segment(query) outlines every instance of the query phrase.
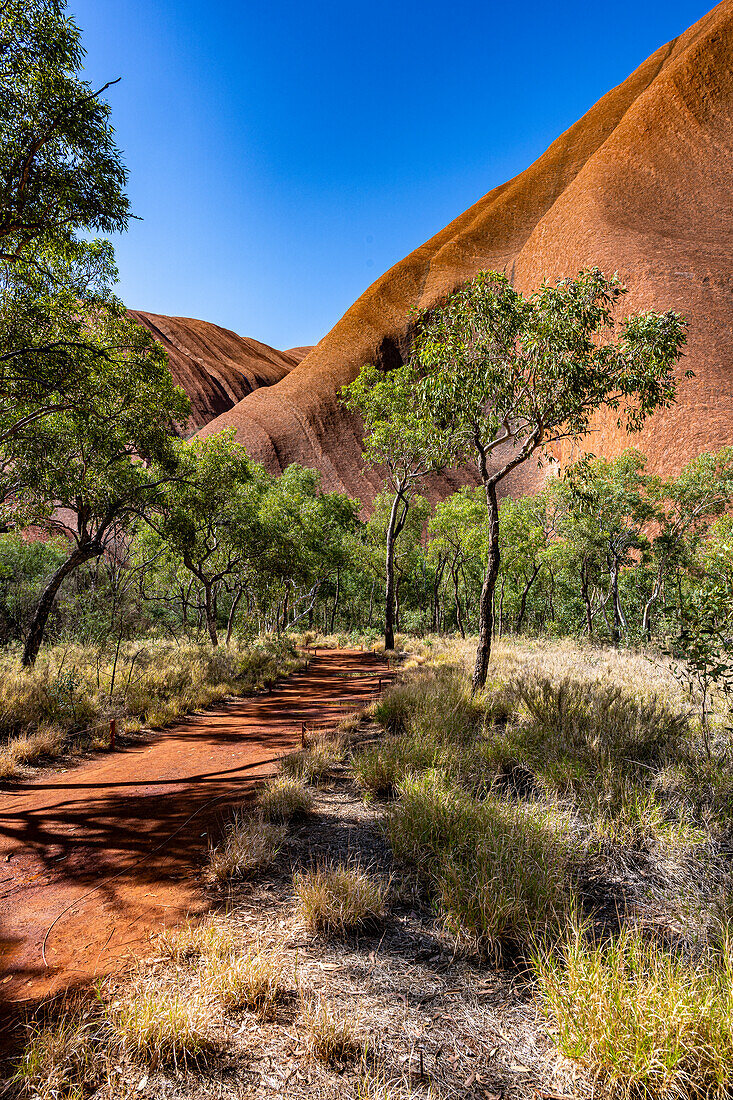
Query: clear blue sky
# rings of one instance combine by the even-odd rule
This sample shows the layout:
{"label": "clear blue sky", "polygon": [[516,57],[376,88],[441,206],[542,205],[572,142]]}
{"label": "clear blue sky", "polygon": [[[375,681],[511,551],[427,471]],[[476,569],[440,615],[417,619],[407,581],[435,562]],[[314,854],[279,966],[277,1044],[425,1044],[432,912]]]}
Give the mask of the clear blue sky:
{"label": "clear blue sky", "polygon": [[116,242],[123,300],[132,308],[207,319],[283,348],[318,341],[374,279],[497,184],[523,170],[559,134],[660,45],[683,31],[710,8],[704,0],[618,0],[613,4],[452,0],[372,0],[356,4],[345,0],[70,0],[70,9],[83,31],[88,79],[98,83],[121,76],[123,81],[109,92],[118,139],[130,172],[129,192],[138,221]]}

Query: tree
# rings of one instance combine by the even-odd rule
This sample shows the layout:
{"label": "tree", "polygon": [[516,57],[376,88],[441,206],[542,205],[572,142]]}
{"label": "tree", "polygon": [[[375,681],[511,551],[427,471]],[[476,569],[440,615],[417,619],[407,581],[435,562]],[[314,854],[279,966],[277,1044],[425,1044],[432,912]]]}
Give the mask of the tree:
{"label": "tree", "polygon": [[201,590],[206,625],[212,646],[218,647],[217,599],[222,582],[241,575],[246,562],[255,556],[257,544],[264,549],[266,541],[258,520],[260,497],[266,487],[255,478],[255,472],[243,447],[236,443],[234,430],[229,430],[201,440],[177,443],[177,477],[164,483],[158,506],[148,521],[167,548],[195,579]]}
{"label": "tree", "polygon": [[[119,354],[120,328],[111,335],[103,315],[120,318],[122,309],[110,289],[116,277],[111,246],[88,238],[93,232],[118,232],[126,227],[130,211],[125,193],[126,175],[109,120],[109,106],[100,98],[106,87],[96,90],[77,76],[83,59],[79,30],[65,12],[62,0],[5,0],[0,11],[0,446],[42,417],[73,404],[89,406],[93,399],[88,379],[97,357]],[[12,458],[0,455],[5,472],[12,470]],[[11,493],[16,484],[11,475],[7,488]]]}
{"label": "tree", "polygon": [[645,556],[651,544],[644,532],[648,525],[658,520],[656,480],[645,474],[646,457],[636,450],[628,449],[613,461],[588,455],[569,469],[564,480],[568,493],[568,510],[563,528],[581,552],[581,583],[590,626],[592,619],[588,582],[591,571],[604,572],[608,579],[607,599],[603,602],[611,608],[611,641],[618,646],[622,635],[628,634],[628,624],[621,597],[619,583],[622,570],[629,565],[634,551]]}
{"label": "tree", "polygon": [[527,494],[514,499],[508,496],[502,500],[500,506],[500,548],[502,556],[501,576],[503,585],[505,579],[509,580],[515,593],[516,601],[513,629],[516,634],[522,630],[527,612],[527,600],[547,561],[547,552],[557,531],[556,499],[547,489],[535,494]]}
{"label": "tree", "polygon": [[467,603],[468,599],[468,588],[465,582],[465,572],[481,565],[485,547],[486,529],[486,511],[482,501],[478,499],[475,490],[463,488],[437,504],[428,526],[430,553],[437,558],[438,566],[448,567],[453,585],[453,595],[456,613],[456,624],[461,635],[465,638],[465,626],[460,597],[460,580],[463,575]]}
{"label": "tree", "polygon": [[491,647],[494,593],[500,562],[498,488],[511,472],[534,456],[549,457],[548,448],[562,440],[580,441],[591,429],[594,415],[604,409],[615,413],[618,426],[629,432],[638,431],[652,412],[670,405],[675,399],[676,383],[672,372],[685,343],[685,324],[674,311],[637,313],[616,324],[613,311],[625,290],[616,276],[608,278],[596,268],[552,285],[545,283],[527,299],[500,273],[484,272],[449,296],[441,307],[417,315],[412,372],[420,374],[418,416],[427,417],[438,431],[450,430],[459,456],[475,463],[485,492],[489,531],[487,565],[479,605],[479,636],[473,679],[474,692],[485,684]]}
{"label": "tree", "polygon": [[56,596],[65,579],[83,564],[112,548],[130,517],[147,514],[163,484],[175,476],[174,423],[188,417],[189,403],[182,391],[173,385],[164,350],[139,326],[121,320],[123,342],[135,352],[97,358],[89,367],[88,385],[94,402],[57,409],[14,438],[13,475],[22,489],[23,514],[52,532],[69,537],[72,550],[47,582],[37,606],[25,644],[23,665],[34,664]]}
{"label": "tree", "polygon": [[[270,479],[270,485],[261,502],[260,518],[267,531],[266,546],[257,558],[261,589],[276,599],[283,630],[293,626],[312,611],[318,594],[327,578],[335,576],[338,590],[340,573],[348,561],[348,540],[357,523],[358,504],[341,493],[323,493],[321,473],[292,463],[280,477]],[[335,600],[332,618],[338,604]]]}
{"label": "tree", "polygon": [[733,497],[733,448],[727,447],[716,454],[704,453],[691,460],[676,477],[659,482],[657,490],[658,504],[657,514],[658,528],[651,545],[656,567],[650,592],[643,608],[642,631],[647,638],[651,637],[653,612],[661,597],[666,576],[673,565],[682,565],[694,555],[695,545],[707,532],[712,521],[730,507]]}
{"label": "tree", "polygon": [[443,468],[450,459],[450,434],[430,417],[419,397],[418,373],[409,363],[386,374],[369,365],[363,367],[357,379],[341,391],[345,406],[360,415],[364,424],[364,455],[367,465],[381,469],[392,499],[386,526],[385,567],[385,649],[394,650],[395,612],[395,575],[394,564],[395,544],[405,526],[410,505],[427,475]]}

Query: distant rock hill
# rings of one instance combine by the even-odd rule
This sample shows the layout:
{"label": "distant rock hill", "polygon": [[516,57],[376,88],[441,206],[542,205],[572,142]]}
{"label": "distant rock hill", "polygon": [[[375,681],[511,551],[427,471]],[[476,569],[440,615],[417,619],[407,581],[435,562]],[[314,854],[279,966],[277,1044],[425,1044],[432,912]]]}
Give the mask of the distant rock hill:
{"label": "distant rock hill", "polygon": [[[429,307],[480,269],[505,269],[520,289],[531,290],[545,278],[553,279],[596,264],[608,273],[617,271],[630,288],[624,309],[674,308],[690,319],[688,354],[679,372],[692,367],[696,378],[680,382],[678,406],[655,417],[635,443],[647,453],[655,470],[673,472],[697,453],[733,442],[733,0],[725,0],[685,33],[657,51],[622,84],[607,94],[522,174],[494,190],[375,282],[299,365],[271,387],[256,389],[204,427],[204,435],[232,425],[253,456],[275,471],[294,461],[322,469],[326,486],[369,500],[377,482],[361,468],[359,424],[340,409],[336,393],[368,360],[389,367],[403,362],[409,350],[406,316],[411,306]],[[630,442],[609,419],[599,418],[586,449],[611,456]],[[538,484],[539,472],[527,469],[512,487],[513,492]]]}
{"label": "distant rock hill", "polygon": [[312,350],[306,346],[283,352],[252,339],[242,337],[231,331],[210,323],[190,318],[172,317],[131,310],[130,316],[147,328],[166,349],[174,381],[183,388],[191,401],[192,409],[188,430],[195,431],[233,407],[243,398],[261,387],[267,387],[279,382]]}

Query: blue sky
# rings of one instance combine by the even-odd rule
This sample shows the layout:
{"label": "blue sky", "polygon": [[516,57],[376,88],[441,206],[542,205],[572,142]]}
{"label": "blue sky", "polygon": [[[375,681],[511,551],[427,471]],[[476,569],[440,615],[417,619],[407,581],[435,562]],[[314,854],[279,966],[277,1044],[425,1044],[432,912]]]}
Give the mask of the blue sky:
{"label": "blue sky", "polygon": [[705,14],[710,4],[683,0],[617,0],[613,6],[568,0],[563,3],[385,0],[302,3],[287,0],[70,0],[69,8],[83,30],[87,78],[97,83],[123,77],[109,93],[117,135],[129,170],[133,210],[140,218],[116,244],[123,300],[132,308],[207,319],[282,348],[317,342],[374,279],[497,184],[521,171],[605,92],[623,79],[651,52]]}

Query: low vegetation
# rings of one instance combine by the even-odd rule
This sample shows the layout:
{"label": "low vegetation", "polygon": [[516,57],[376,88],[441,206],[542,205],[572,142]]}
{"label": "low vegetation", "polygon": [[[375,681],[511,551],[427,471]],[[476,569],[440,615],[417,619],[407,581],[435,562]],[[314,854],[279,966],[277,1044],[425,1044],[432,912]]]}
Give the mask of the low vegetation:
{"label": "low vegetation", "polygon": [[243,952],[231,950],[227,953],[210,953],[206,960],[201,977],[204,987],[223,1004],[226,1009],[247,1009],[255,1013],[263,1020],[269,1019],[274,1013],[283,996],[285,986],[283,979],[284,962],[281,955],[256,945]]}
{"label": "low vegetation", "polygon": [[602,1087],[618,1097],[724,1096],[730,1089],[733,992],[727,922],[733,891],[724,851],[731,825],[729,784],[720,771],[728,756],[726,696],[717,698],[715,762],[708,761],[705,733],[668,660],[567,643],[539,642],[527,647],[508,642],[499,648],[492,682],[481,694],[470,695],[470,650],[456,644],[395,684],[375,709],[387,732],[383,741],[354,751],[354,775],[367,798],[387,800],[385,828],[396,856],[418,874],[431,895],[447,933],[460,945],[506,964],[519,957],[534,970],[537,992],[563,1055],[581,1064]]}
{"label": "low vegetation", "polygon": [[330,1066],[355,1060],[364,1049],[364,1043],[360,1040],[355,1022],[322,996],[315,994],[301,992],[301,1015],[306,1029],[308,1050],[312,1057]]}
{"label": "low vegetation", "polygon": [[287,822],[294,818],[308,814],[313,806],[313,797],[311,792],[301,779],[286,774],[269,781],[259,795],[258,804],[260,813],[266,821]]}
{"label": "low vegetation", "polygon": [[99,1019],[77,1010],[72,1010],[54,1022],[34,1026],[21,1058],[11,1080],[11,1085],[20,1097],[41,1100],[80,1100],[103,1081],[106,1075],[105,1034]]}
{"label": "low vegetation", "polygon": [[206,998],[199,993],[188,993],[176,988],[161,988],[153,979],[148,978],[136,985],[119,1000],[110,1005],[107,1014],[113,1048],[116,1044],[126,1054],[148,1066],[169,1065],[176,1068],[202,1060],[211,1049],[210,1010]]}
{"label": "low vegetation", "polygon": [[309,736],[307,743],[303,748],[285,757],[281,762],[280,766],[284,775],[305,783],[317,785],[323,782],[333,768],[344,760],[346,747],[346,737],[338,730],[319,731]]}
{"label": "low vegetation", "polygon": [[285,835],[282,827],[263,821],[250,815],[245,810],[236,814],[227,825],[223,839],[210,849],[206,877],[212,885],[223,886],[233,879],[245,877],[268,866],[276,856]]}
{"label": "low vegetation", "polygon": [[355,864],[342,864],[331,867],[322,867],[296,874],[294,881],[294,887],[299,915],[310,930],[340,936],[373,926],[385,917],[387,886],[365,868]]}
{"label": "low vegetation", "polygon": [[111,652],[106,648],[70,644],[47,649],[30,670],[20,669],[13,654],[0,657],[0,780],[15,777],[25,765],[38,764],[78,748],[105,747],[109,742],[109,719],[116,718],[120,732],[161,728],[229,696],[246,694],[263,689],[299,666],[300,660],[291,642],[273,641],[215,651],[201,644],[158,641],[128,642]]}
{"label": "low vegetation", "polygon": [[733,1085],[733,959],[727,940],[719,952],[709,951],[694,962],[653,943],[638,929],[625,927],[617,937],[595,945],[582,927],[570,925],[561,944],[536,950],[533,960],[540,999],[552,1025],[561,1053],[587,1067],[598,1083],[623,1100],[633,1097],[728,1096]]}

